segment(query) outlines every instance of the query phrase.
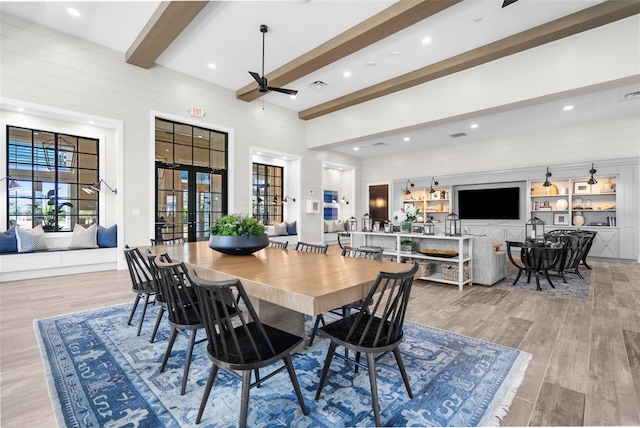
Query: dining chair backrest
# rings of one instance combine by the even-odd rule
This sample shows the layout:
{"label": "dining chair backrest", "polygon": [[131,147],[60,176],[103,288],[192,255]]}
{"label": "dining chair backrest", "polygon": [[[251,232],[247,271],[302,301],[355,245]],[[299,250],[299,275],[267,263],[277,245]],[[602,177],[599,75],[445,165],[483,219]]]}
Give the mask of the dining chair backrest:
{"label": "dining chair backrest", "polygon": [[269,247],[275,248],[286,249],[287,249],[288,245],[288,241],[281,241],[269,240]]}
{"label": "dining chair backrest", "polygon": [[418,269],[418,264],[414,262],[412,268],[405,272],[395,273],[380,272],[372,285],[361,309],[357,314],[345,339],[348,343],[352,338],[357,337],[357,345],[365,347],[383,347],[399,341],[403,335],[403,325],[415,273]]}
{"label": "dining chair backrest", "polygon": [[187,326],[202,323],[198,306],[198,301],[194,288],[190,286],[189,278],[186,266],[181,262],[172,262],[168,263],[160,260],[156,260],[156,266],[162,294],[166,302],[169,322],[177,326]]}
{"label": "dining chair backrest", "polygon": [[345,246],[342,250],[341,255],[345,257],[359,258],[363,258],[377,260],[381,260],[383,251],[382,247],[355,247]]}
{"label": "dining chair backrest", "polygon": [[167,253],[161,254],[157,254],[153,253],[149,250],[147,250],[146,255],[147,259],[147,263],[149,267],[152,276],[155,292],[156,290],[156,300],[165,304],[166,300],[163,293],[162,288],[160,282],[161,280],[159,270],[156,261],[158,260],[165,263],[172,263],[173,261]]}
{"label": "dining chair backrest", "polygon": [[132,289],[139,292],[150,291],[154,291],[154,280],[147,262],[137,247],[131,248],[125,245],[124,253],[130,275],[132,282]]}
{"label": "dining chair backrest", "polygon": [[184,237],[178,237],[176,238],[161,239],[157,238],[157,239],[152,238],[150,239],[151,243],[152,246],[159,245],[173,245],[186,243]]}
{"label": "dining chair backrest", "polygon": [[[208,351],[212,357],[219,361],[230,364],[244,365],[261,362],[276,355],[274,346],[240,281],[236,279],[223,281],[211,281],[199,277],[192,272],[192,280],[197,293],[200,304],[201,315],[204,321],[208,340]],[[237,292],[237,299],[228,298]],[[234,318],[232,323],[232,315],[238,315]]]}
{"label": "dining chair backrest", "polygon": [[328,249],[328,244],[314,244],[303,242],[298,242],[296,245],[296,251],[316,253],[326,254]]}

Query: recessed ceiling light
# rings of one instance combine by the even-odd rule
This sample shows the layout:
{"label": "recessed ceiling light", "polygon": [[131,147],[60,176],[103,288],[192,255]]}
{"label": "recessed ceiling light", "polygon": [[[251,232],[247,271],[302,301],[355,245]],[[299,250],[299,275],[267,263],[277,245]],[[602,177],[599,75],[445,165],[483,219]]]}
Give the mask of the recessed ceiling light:
{"label": "recessed ceiling light", "polygon": [[26,110],[24,108],[20,107],[19,106],[17,110],[20,112],[24,112]]}
{"label": "recessed ceiling light", "polygon": [[481,17],[476,17],[472,19],[474,23],[475,22],[477,23],[480,22],[481,22],[483,18]]}
{"label": "recessed ceiling light", "polygon": [[569,111],[573,109],[575,107],[572,105],[568,105],[564,107],[563,110],[565,111]]}
{"label": "recessed ceiling light", "polygon": [[406,142],[410,141],[410,137],[404,137],[403,141],[404,140]]}
{"label": "recessed ceiling light", "polygon": [[477,124],[472,124],[471,123],[470,128],[474,129],[478,128],[479,125]]}
{"label": "recessed ceiling light", "polygon": [[88,123],[92,125],[95,123],[93,120],[89,120]]}
{"label": "recessed ceiling light", "polygon": [[292,94],[291,96],[290,94],[290,99],[293,100],[295,100],[297,97],[297,95]]}
{"label": "recessed ceiling light", "polygon": [[368,67],[375,67],[377,65],[375,61],[369,61],[367,64]]}
{"label": "recessed ceiling light", "polygon": [[207,65],[209,69],[215,69],[217,68],[216,64],[212,63],[208,63],[208,65]]}
{"label": "recessed ceiling light", "polygon": [[69,8],[66,9],[67,13],[73,16],[80,16],[80,12],[77,9],[69,7]]}
{"label": "recessed ceiling light", "polygon": [[343,74],[344,77],[347,78],[351,76],[351,72],[349,71],[345,71]]}
{"label": "recessed ceiling light", "polygon": [[429,37],[424,37],[421,42],[422,42],[423,46],[424,45],[431,43],[432,39]]}
{"label": "recessed ceiling light", "polygon": [[400,56],[400,51],[396,51],[398,50],[394,51],[390,54],[390,56],[395,57]]}
{"label": "recessed ceiling light", "polygon": [[283,156],[283,159],[285,160],[288,158],[285,156]]}
{"label": "recessed ceiling light", "polygon": [[359,147],[354,147],[353,149],[354,151],[358,151],[359,149]]}

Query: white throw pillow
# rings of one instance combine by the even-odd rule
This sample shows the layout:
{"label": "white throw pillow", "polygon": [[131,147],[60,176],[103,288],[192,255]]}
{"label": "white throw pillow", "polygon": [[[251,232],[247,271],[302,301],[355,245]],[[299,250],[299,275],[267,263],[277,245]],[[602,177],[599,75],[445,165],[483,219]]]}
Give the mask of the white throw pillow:
{"label": "white throw pillow", "polygon": [[21,229],[18,225],[15,229],[18,249],[18,252],[30,252],[46,250],[47,248],[45,233],[41,225],[40,225],[30,230]]}
{"label": "white throw pillow", "polygon": [[97,248],[97,226],[95,223],[86,229],[79,224],[75,224],[72,236],[70,248]]}
{"label": "white throw pillow", "polygon": [[288,235],[286,222],[279,223],[275,222],[274,223],[274,236],[283,236]]}

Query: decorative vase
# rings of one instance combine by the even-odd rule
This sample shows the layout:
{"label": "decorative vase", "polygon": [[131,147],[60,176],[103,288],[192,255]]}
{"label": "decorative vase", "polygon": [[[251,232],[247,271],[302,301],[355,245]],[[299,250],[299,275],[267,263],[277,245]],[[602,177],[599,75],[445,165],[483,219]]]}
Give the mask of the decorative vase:
{"label": "decorative vase", "polygon": [[572,219],[573,225],[577,226],[581,226],[584,225],[585,221],[584,217],[583,217],[581,212],[577,211],[578,212],[575,212],[573,217]]}
{"label": "decorative vase", "polygon": [[405,221],[401,223],[401,231],[405,233],[411,233],[412,229],[412,222],[410,221]]}
{"label": "decorative vase", "polygon": [[254,235],[248,236],[244,235],[240,236],[227,236],[211,235],[209,239],[209,247],[212,249],[225,254],[234,255],[248,255],[267,247],[269,243],[268,235],[264,234],[260,235]]}

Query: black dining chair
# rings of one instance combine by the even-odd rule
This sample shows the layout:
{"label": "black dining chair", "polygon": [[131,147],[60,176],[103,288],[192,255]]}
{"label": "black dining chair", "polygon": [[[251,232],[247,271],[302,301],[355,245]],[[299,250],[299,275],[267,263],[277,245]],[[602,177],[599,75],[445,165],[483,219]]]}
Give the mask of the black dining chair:
{"label": "black dining chair", "polygon": [[[219,369],[226,371],[242,380],[239,427],[245,427],[247,423],[249,396],[250,389],[261,384],[282,370],[287,369],[302,412],[307,415],[308,411],[304,402],[291,358],[292,351],[303,342],[303,338],[262,323],[243,287],[239,280],[211,281],[200,278],[193,272],[191,277],[200,303],[200,309],[205,326],[208,340],[207,353],[212,365],[195,424],[200,423]],[[281,359],[284,363],[261,379],[257,375],[257,369],[275,364]],[[251,371],[256,372],[256,381],[251,383]],[[238,300],[228,297],[237,292]],[[231,316],[237,313],[237,319],[232,323]]]}
{"label": "black dining chair", "polygon": [[136,295],[130,314],[127,325],[131,325],[136,310],[141,299],[143,299],[143,307],[138,326],[137,336],[140,336],[142,327],[150,297],[155,295],[155,286],[154,279],[147,262],[138,248],[131,248],[126,245],[124,249],[124,253],[132,283],[132,290]]}
{"label": "black dining chair", "polygon": [[328,244],[315,244],[303,242],[297,242],[295,250],[297,251],[315,253],[326,254],[328,249]]}
{"label": "black dining chair", "polygon": [[[341,253],[342,257],[362,258],[376,260],[381,260],[383,249],[382,247],[358,247],[344,246]],[[362,302],[362,300],[351,304],[342,306],[341,308],[334,309],[329,312],[339,315],[343,317],[349,315],[352,309],[360,309]],[[326,325],[323,314],[316,315],[316,317],[309,341],[309,346],[312,346],[314,340],[321,322],[323,326]]]}
{"label": "black dining chair", "polygon": [[282,241],[269,240],[269,247],[275,248],[286,249],[287,249],[288,245],[288,241]]}
{"label": "black dining chair", "polygon": [[[399,347],[403,337],[403,325],[414,276],[418,269],[418,264],[414,263],[410,270],[398,274],[380,272],[364,301],[363,305],[359,311],[320,328],[323,334],[331,340],[315,397],[316,401],[320,398],[331,364],[334,355],[369,371],[369,376],[372,398],[372,404],[376,426],[381,426],[380,411],[377,388],[376,371],[376,360],[390,352],[394,354],[397,364],[409,397],[413,399],[413,394],[404,365]],[[341,346],[356,353],[355,361],[336,352],[337,346]],[[366,365],[360,363],[360,353],[366,354],[368,360]]]}
{"label": "black dining chair", "polygon": [[181,387],[181,395],[185,394],[188,375],[194,347],[196,342],[197,331],[206,328],[201,318],[198,301],[195,289],[191,286],[186,266],[181,262],[166,263],[156,259],[156,266],[162,294],[166,302],[166,310],[168,314],[168,321],[171,327],[171,332],[163,360],[159,372],[164,372],[174,345],[178,332],[188,334],[188,343]]}
{"label": "black dining chair", "polygon": [[165,263],[172,263],[173,261],[167,253],[159,255],[150,252],[148,249],[146,254],[147,258],[147,262],[154,281],[155,297],[155,303],[159,305],[159,309],[153,331],[151,336],[150,343],[154,343],[161,321],[166,310],[167,303],[162,291],[160,274],[155,260],[159,260]]}
{"label": "black dining chair", "polygon": [[173,245],[182,244],[186,243],[184,237],[177,237],[175,238],[162,239],[156,238],[157,239],[151,238],[150,241],[152,246],[161,245]]}

